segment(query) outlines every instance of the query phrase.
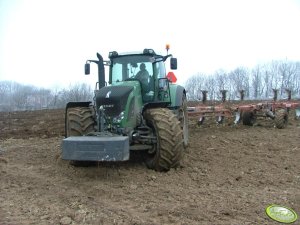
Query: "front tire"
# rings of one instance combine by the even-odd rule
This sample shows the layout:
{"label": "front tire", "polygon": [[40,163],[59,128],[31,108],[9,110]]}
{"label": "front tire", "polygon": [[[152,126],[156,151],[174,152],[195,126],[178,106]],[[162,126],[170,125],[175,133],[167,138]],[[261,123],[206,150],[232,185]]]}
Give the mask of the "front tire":
{"label": "front tire", "polygon": [[[95,112],[93,107],[76,107],[72,108],[68,108],[67,110],[66,117],[66,137],[73,136],[83,136],[95,131]],[[77,161],[71,160],[70,164],[77,167],[85,167],[90,165],[90,162],[84,161]]]}
{"label": "front tire", "polygon": [[67,110],[66,119],[66,137],[73,136],[81,136],[86,135],[91,132],[95,131],[95,113],[93,108],[91,107],[73,107],[75,108],[70,108]]}
{"label": "front tire", "polygon": [[153,150],[147,154],[146,162],[148,167],[157,171],[167,171],[171,168],[177,167],[180,163],[182,157],[182,153],[184,149],[184,143],[182,130],[179,122],[176,116],[173,112],[168,109],[162,108],[157,108],[153,109],[149,109],[145,112],[144,116],[146,120],[149,127],[153,129],[153,133],[156,138],[156,142],[153,146]]}

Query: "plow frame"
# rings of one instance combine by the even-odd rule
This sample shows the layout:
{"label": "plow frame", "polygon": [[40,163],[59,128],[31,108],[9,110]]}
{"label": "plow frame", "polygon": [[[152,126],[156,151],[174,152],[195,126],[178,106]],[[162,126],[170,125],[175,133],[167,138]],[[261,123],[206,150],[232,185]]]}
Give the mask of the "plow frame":
{"label": "plow frame", "polygon": [[295,110],[295,119],[300,119],[300,101],[291,100],[289,94],[289,99],[285,100],[281,100],[277,101],[277,90],[274,89],[274,96],[272,101],[267,101],[256,103],[252,103],[246,104],[243,100],[244,92],[240,90],[241,97],[241,101],[236,104],[231,104],[226,101],[226,91],[221,89],[222,97],[222,103],[215,105],[210,105],[206,104],[206,97],[207,91],[202,91],[204,101],[196,106],[192,107],[188,107],[188,113],[189,117],[193,118],[197,117],[198,119],[197,125],[202,126],[207,118],[214,118],[217,125],[223,124],[226,119],[229,125],[236,125],[241,122],[245,125],[253,126],[255,124],[258,117],[263,118],[271,118],[275,123],[275,127],[280,128],[284,128],[287,124],[289,115],[291,110]]}

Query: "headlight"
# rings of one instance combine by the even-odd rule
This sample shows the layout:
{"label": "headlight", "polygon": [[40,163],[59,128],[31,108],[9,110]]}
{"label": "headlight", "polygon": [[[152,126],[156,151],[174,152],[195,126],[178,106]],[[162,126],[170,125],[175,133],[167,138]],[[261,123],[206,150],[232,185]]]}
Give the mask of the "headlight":
{"label": "headlight", "polygon": [[121,122],[124,118],[125,113],[123,110],[118,116],[113,118],[113,123],[121,123]]}

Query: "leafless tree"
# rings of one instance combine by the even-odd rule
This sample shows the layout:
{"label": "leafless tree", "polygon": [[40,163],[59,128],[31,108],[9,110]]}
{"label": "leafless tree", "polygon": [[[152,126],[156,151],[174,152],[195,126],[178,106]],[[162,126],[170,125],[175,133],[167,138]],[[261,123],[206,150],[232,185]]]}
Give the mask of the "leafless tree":
{"label": "leafless tree", "polygon": [[201,91],[203,90],[205,81],[205,75],[198,73],[198,74],[193,76],[187,80],[185,87],[186,87],[186,90],[188,90],[187,94],[187,98],[191,100],[199,100],[202,98],[202,94]]}
{"label": "leafless tree", "polygon": [[72,101],[92,101],[93,96],[93,92],[90,86],[86,84],[76,84],[69,87],[69,89],[65,89],[52,91],[50,89],[40,88],[30,85],[25,85],[10,81],[1,81],[0,84],[0,111],[32,110],[48,108],[64,108],[67,102]]}
{"label": "leafless tree", "polygon": [[245,96],[248,97],[249,97],[249,87],[250,89],[249,80],[249,73],[247,69],[243,67],[239,67],[237,68],[231,72],[229,74],[230,85],[231,99],[234,99],[239,98],[239,91],[241,90],[245,90]]}
{"label": "leafless tree", "polygon": [[219,70],[215,72],[214,76],[216,87],[216,92],[215,94],[218,99],[221,99],[221,94],[220,90],[225,90],[229,91],[230,87],[229,83],[228,74],[223,70]]}
{"label": "leafless tree", "polygon": [[216,94],[215,78],[211,76],[210,77],[206,77],[204,89],[208,91],[208,95],[210,100],[215,100]]}
{"label": "leafless tree", "polygon": [[[253,93],[253,97],[254,99],[258,99],[259,96],[261,96],[264,90],[263,81],[263,77],[262,70],[260,65],[257,65],[252,71],[252,77],[251,81]],[[251,94],[250,96],[252,97]]]}
{"label": "leafless tree", "polygon": [[93,92],[90,86],[86,84],[82,83],[82,84],[77,83],[79,84],[71,85],[68,89],[64,89],[58,92],[56,98],[56,104],[59,108],[64,107],[69,102],[91,101],[93,100]]}
{"label": "leafless tree", "polygon": [[295,63],[287,61],[282,61],[279,65],[278,69],[281,76],[281,86],[280,95],[282,96],[284,92],[285,89],[287,88],[293,91],[295,90],[295,85],[296,81],[295,76],[297,73],[297,67]]}

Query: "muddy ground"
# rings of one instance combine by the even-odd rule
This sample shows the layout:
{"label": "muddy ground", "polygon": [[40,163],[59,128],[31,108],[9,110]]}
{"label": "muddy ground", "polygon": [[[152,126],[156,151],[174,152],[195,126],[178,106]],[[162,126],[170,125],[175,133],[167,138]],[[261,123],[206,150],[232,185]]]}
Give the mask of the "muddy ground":
{"label": "muddy ground", "polygon": [[190,146],[185,152],[181,167],[165,173],[157,172],[147,169],[137,153],[128,163],[100,163],[94,166],[82,168],[74,167],[59,158],[64,131],[63,110],[43,110],[31,112],[0,113],[0,225],[39,224],[133,224],[139,225],[162,224],[211,224],[216,225],[279,224],[266,216],[265,209],[269,204],[279,204],[291,207],[300,215],[300,121],[291,119],[287,128],[281,130],[274,128],[271,122],[252,127],[240,125],[235,127],[214,125],[197,127],[194,120],[190,120]]}

